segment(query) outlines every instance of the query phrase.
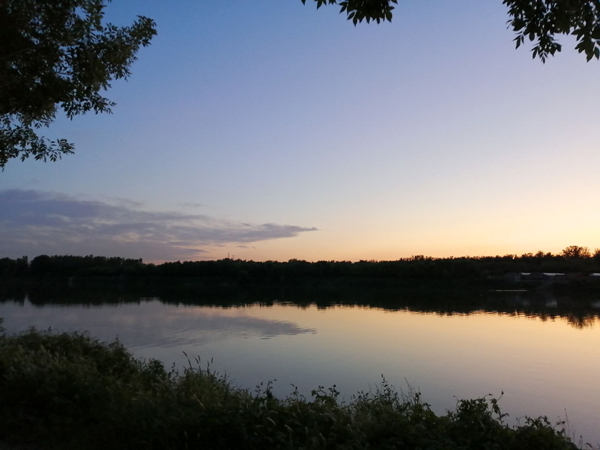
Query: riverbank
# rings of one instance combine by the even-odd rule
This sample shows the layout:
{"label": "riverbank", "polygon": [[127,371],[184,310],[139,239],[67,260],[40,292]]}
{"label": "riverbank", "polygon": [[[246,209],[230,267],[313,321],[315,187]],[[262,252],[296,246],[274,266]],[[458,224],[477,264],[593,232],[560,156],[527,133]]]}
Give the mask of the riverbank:
{"label": "riverbank", "polygon": [[294,391],[285,398],[274,398],[269,382],[252,391],[233,387],[227,378],[214,372],[199,361],[191,361],[183,371],[165,370],[160,361],[138,361],[118,342],[102,343],[83,334],[51,334],[32,331],[20,335],[0,337],[0,442],[35,445],[44,448],[112,448],[135,449],[233,448],[254,449],[270,448],[293,449],[323,448],[348,449],[386,448],[475,449],[577,449],[561,429],[556,429],[544,418],[530,419],[515,428],[507,424],[495,398],[484,398],[458,401],[456,409],[444,415],[435,415],[417,392],[399,393],[384,380],[373,392],[356,394],[349,402],[340,403],[336,388],[317,387],[308,400]]}

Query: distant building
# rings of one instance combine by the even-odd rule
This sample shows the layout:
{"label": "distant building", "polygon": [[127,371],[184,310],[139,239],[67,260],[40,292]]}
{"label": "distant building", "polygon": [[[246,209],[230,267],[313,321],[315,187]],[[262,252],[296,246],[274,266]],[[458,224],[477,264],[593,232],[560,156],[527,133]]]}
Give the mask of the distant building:
{"label": "distant building", "polygon": [[547,273],[536,272],[532,273],[522,273],[522,280],[534,280],[538,281],[551,280],[555,280],[560,279],[565,277],[565,273]]}
{"label": "distant building", "polygon": [[579,273],[564,273],[542,272],[509,272],[504,275],[504,278],[508,281],[516,282],[521,281],[570,281],[581,280],[600,279],[600,273],[592,273],[586,276],[586,275]]}

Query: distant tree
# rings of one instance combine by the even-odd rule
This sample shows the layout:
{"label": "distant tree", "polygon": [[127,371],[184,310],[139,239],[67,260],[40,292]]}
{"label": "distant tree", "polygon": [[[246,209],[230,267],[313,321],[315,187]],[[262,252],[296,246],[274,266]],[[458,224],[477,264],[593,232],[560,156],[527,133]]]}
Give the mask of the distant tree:
{"label": "distant tree", "polygon": [[147,46],[156,33],[154,20],[139,16],[131,26],[119,27],[103,21],[105,0],[0,0],[0,168],[4,168],[9,159],[16,158],[23,160],[31,156],[38,160],[55,161],[65,154],[73,153],[74,145],[65,139],[51,140],[38,135],[38,129],[51,125],[59,108],[63,110],[68,118],[91,111],[98,113],[110,113],[114,103],[100,94],[108,89],[112,80],[128,77],[140,46]]}
{"label": "distant tree", "polygon": [[[555,37],[559,35],[573,35],[577,41],[575,48],[578,52],[585,54],[588,61],[593,58],[600,59],[600,2],[596,0],[503,0],[503,4],[507,6],[509,18],[508,23],[516,34],[515,41],[517,48],[524,44],[526,40],[535,41],[532,49],[532,58],[539,57],[543,62],[550,56],[561,50],[561,45],[557,42]],[[397,4],[398,0],[313,0],[319,9],[324,4],[338,4],[340,8],[355,25],[363,21],[391,21],[394,8],[393,4]],[[305,4],[306,0],[300,0]]]}
{"label": "distant tree", "polygon": [[0,258],[0,277],[19,277],[26,276],[29,268],[28,259],[27,255],[22,257],[15,260],[8,258]]}
{"label": "distant tree", "polygon": [[30,273],[35,276],[44,276],[52,273],[54,267],[53,258],[47,255],[39,255],[32,260],[30,264]]}
{"label": "distant tree", "polygon": [[582,247],[573,245],[565,248],[561,254],[564,258],[569,259],[574,259],[591,258],[591,253],[587,247]]}

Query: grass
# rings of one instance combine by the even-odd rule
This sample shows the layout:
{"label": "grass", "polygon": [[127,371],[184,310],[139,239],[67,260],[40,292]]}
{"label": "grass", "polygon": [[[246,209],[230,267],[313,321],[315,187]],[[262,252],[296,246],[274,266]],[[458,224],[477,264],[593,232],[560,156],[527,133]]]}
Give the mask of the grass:
{"label": "grass", "polygon": [[271,395],[271,383],[260,385],[255,392],[233,387],[225,377],[192,363],[182,371],[168,370],[157,360],[142,361],[134,358],[119,342],[103,343],[83,333],[59,334],[30,330],[17,336],[0,335],[0,443],[35,444],[38,448],[59,449],[384,449],[461,450],[474,449],[557,450],[577,448],[561,430],[555,429],[545,417],[530,419],[516,427],[507,424],[495,398],[483,398],[458,401],[456,409],[444,415],[435,415],[417,392],[399,393],[384,380],[373,392],[356,394],[349,403],[339,403],[337,389],[318,387],[309,400],[295,391],[282,400]]}

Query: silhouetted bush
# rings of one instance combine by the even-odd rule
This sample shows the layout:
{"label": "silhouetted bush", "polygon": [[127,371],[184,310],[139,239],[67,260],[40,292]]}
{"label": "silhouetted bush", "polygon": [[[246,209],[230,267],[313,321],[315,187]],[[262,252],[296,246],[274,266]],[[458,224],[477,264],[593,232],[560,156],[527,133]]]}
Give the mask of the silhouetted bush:
{"label": "silhouetted bush", "polygon": [[329,389],[317,388],[309,401],[296,391],[284,399],[275,398],[271,392],[271,384],[260,385],[254,393],[231,386],[228,379],[208,369],[203,370],[190,365],[180,373],[174,370],[166,371],[157,360],[142,361],[134,359],[119,342],[102,343],[84,334],[50,334],[31,331],[17,336],[0,335],[0,438],[7,442],[28,443],[52,449],[293,449],[463,449],[530,450],[576,448],[561,430],[554,429],[543,416],[516,427],[507,426],[496,399],[490,398],[458,401],[456,410],[442,416],[434,414],[418,393],[400,394],[384,380],[375,392],[360,393],[347,404],[338,402],[335,386]]}

